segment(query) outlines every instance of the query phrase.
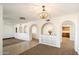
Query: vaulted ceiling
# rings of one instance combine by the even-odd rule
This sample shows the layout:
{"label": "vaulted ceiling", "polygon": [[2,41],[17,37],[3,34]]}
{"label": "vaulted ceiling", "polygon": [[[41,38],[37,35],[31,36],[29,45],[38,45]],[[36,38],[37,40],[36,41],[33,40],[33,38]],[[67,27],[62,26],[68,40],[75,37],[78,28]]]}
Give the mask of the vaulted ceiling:
{"label": "vaulted ceiling", "polygon": [[[6,21],[8,21],[16,23],[22,22],[33,21],[39,20],[39,14],[41,13],[42,7],[40,6],[45,5],[46,7],[46,9],[49,15],[49,18],[55,19],[54,18],[68,14],[75,13],[79,12],[79,4],[77,3],[50,3],[52,4],[46,3],[48,4],[40,3],[38,4],[34,3],[36,4],[31,3],[21,4],[23,3],[19,4],[13,4],[9,3],[11,4],[3,4],[3,17],[4,15],[3,19]],[[23,20],[20,20],[19,17],[24,17],[27,19]]]}

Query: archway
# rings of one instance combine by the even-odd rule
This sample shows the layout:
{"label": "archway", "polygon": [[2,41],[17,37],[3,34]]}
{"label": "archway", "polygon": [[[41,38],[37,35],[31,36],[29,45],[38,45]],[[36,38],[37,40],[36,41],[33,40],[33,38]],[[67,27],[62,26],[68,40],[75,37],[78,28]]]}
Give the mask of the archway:
{"label": "archway", "polygon": [[53,29],[54,31],[53,24],[51,23],[46,23],[42,26],[41,30],[41,34],[46,35],[53,35],[53,31],[54,33]]}
{"label": "archway", "polygon": [[30,32],[29,36],[30,34],[30,40],[33,41],[39,42],[39,30],[37,25],[35,24],[34,24],[32,25],[31,25],[29,34]]}
{"label": "archway", "polygon": [[19,33],[22,33],[23,31],[22,29],[22,25],[20,23],[19,29]]}
{"label": "archway", "polygon": [[24,28],[24,33],[27,33],[27,25],[25,25]]}
{"label": "archway", "polygon": [[62,43],[61,47],[72,49],[74,49],[74,45],[75,41],[74,43],[75,39],[75,24],[71,21],[67,20],[69,21],[64,21],[62,24]]}

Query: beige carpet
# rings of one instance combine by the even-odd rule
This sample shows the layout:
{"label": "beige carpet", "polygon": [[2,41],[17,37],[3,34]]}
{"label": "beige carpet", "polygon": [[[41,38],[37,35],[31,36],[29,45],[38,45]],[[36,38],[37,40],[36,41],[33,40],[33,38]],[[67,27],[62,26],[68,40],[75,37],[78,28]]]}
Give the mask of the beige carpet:
{"label": "beige carpet", "polygon": [[23,55],[77,55],[77,54],[74,49],[73,41],[70,40],[66,38],[64,38],[62,43],[61,44],[61,48],[58,48],[46,45],[42,44],[38,44],[38,45],[20,54]]}

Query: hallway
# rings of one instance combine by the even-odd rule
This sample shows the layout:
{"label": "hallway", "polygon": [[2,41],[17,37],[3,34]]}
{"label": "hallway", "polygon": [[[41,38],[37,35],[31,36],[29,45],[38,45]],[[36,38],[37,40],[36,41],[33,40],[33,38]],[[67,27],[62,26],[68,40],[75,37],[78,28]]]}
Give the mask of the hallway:
{"label": "hallway", "polygon": [[61,48],[70,49],[74,49],[74,41],[73,41],[68,38],[63,37],[65,38],[62,39]]}
{"label": "hallway", "polygon": [[[68,38],[63,38],[62,41],[60,50],[62,50],[63,54],[74,54],[73,53],[78,54],[76,53],[75,53],[74,46],[74,41],[73,41]],[[64,53],[64,52],[65,52],[66,53]]]}

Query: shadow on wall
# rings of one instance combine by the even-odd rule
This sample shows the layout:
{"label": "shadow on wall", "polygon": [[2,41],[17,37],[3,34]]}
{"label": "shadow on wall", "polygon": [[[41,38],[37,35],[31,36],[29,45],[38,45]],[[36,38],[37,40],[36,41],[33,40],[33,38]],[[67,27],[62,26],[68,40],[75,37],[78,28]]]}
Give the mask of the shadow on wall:
{"label": "shadow on wall", "polygon": [[41,34],[48,35],[53,35],[54,30],[53,25],[52,23],[46,23],[42,26],[41,30]]}

